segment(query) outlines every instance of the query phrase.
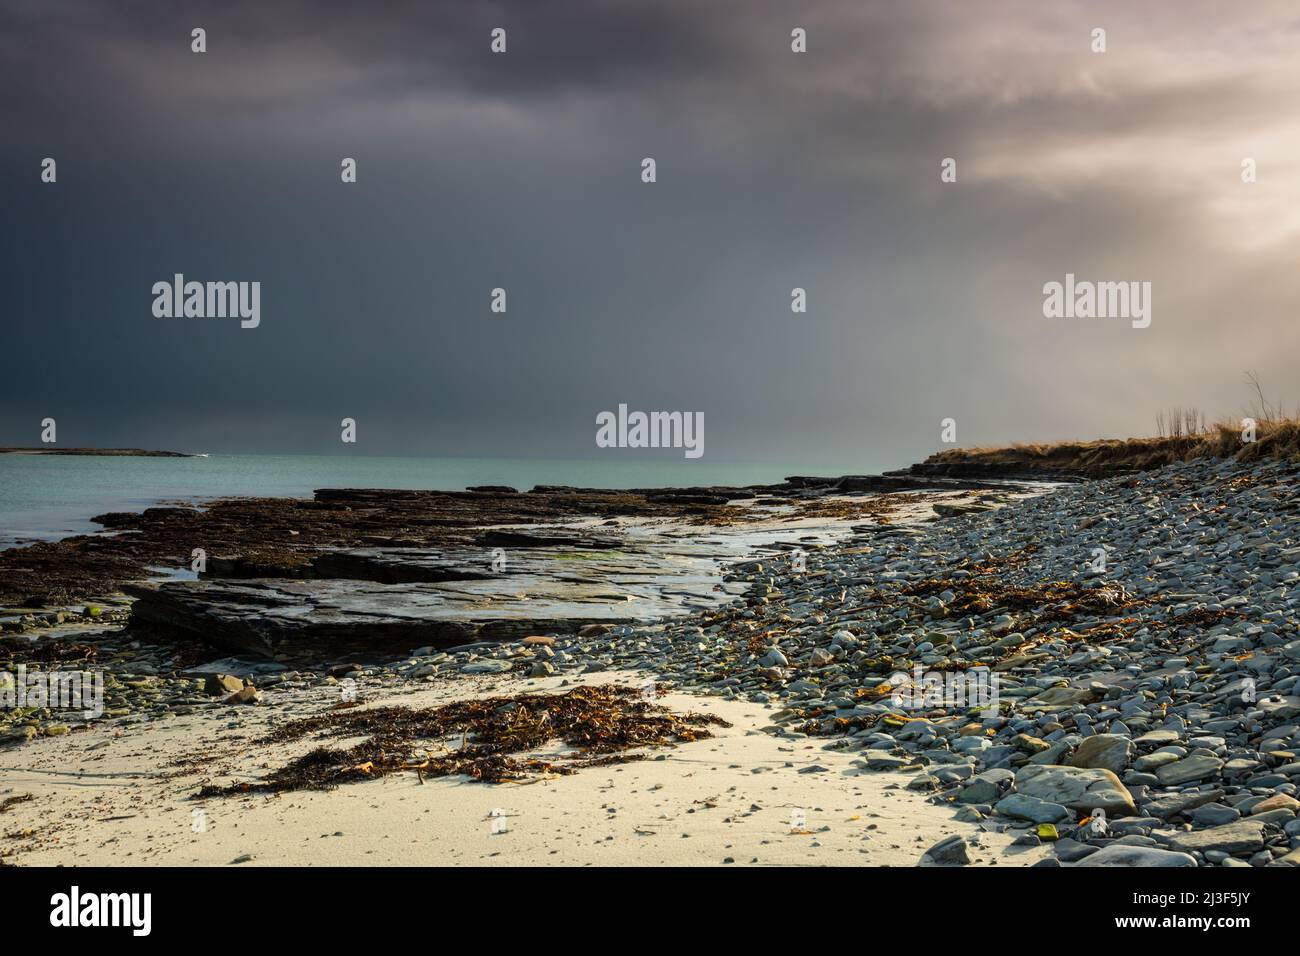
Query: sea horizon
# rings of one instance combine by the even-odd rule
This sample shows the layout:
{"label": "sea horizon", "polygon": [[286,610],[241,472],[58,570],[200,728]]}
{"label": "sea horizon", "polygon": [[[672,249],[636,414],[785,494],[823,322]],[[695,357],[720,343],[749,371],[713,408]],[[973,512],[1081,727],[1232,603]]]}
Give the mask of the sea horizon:
{"label": "sea horizon", "polygon": [[189,454],[185,457],[159,457],[143,455],[67,455],[47,454],[0,454],[0,550],[100,530],[91,517],[114,511],[139,511],[168,502],[200,503],[227,497],[309,497],[319,488],[419,489],[457,491],[477,485],[505,485],[524,491],[540,485],[569,485],[594,488],[644,488],[718,485],[741,486],[777,483],[790,475],[827,476],[875,473],[907,463],[870,464],[696,460],[676,458],[559,459],[281,454]]}

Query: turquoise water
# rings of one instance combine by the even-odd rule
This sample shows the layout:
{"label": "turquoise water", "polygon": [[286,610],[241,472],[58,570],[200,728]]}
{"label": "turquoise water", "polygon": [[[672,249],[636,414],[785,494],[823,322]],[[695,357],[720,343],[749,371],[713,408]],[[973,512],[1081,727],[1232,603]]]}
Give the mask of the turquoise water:
{"label": "turquoise water", "polygon": [[0,454],[0,548],[31,540],[46,540],[100,529],[88,518],[109,511],[138,511],[163,501],[199,501],[228,496],[310,496],[315,489],[329,487],[461,489],[471,485],[506,484],[524,491],[542,483],[613,488],[703,485],[742,485],[771,483],[793,474],[811,475],[856,473],[854,468],[820,469],[811,466],[674,460],[603,460],[438,459],[322,456],[214,455],[204,458],[99,457]]}

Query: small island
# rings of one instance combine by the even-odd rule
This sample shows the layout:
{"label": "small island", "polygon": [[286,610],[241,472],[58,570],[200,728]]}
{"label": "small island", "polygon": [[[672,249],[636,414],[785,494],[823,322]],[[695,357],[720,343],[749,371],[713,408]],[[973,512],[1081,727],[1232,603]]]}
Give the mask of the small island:
{"label": "small island", "polygon": [[0,447],[0,454],[47,455],[82,456],[159,457],[173,458],[178,457],[195,457],[188,453],[138,449],[82,448],[63,448],[55,447]]}

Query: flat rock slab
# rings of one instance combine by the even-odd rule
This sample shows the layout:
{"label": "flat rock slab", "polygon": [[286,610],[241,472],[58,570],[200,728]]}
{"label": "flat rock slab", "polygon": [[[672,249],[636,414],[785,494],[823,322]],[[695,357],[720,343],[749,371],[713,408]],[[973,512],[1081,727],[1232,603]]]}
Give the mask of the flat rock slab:
{"label": "flat rock slab", "polygon": [[395,549],[371,548],[333,551],[320,554],[311,564],[312,577],[329,579],[348,579],[387,583],[436,583],[450,581],[487,580],[501,576],[492,568],[492,554],[486,550],[480,555],[453,555],[446,552],[424,549]]}
{"label": "flat rock slab", "polygon": [[1156,729],[1145,733],[1134,739],[1134,743],[1139,746],[1159,747],[1178,743],[1182,736],[1178,732],[1170,729]]}
{"label": "flat rock slab", "polygon": [[738,591],[740,586],[722,586],[714,554],[703,549],[698,553],[676,546],[635,552],[552,550],[508,551],[503,571],[492,571],[490,554],[476,551],[450,555],[415,549],[355,549],[328,556],[326,566],[340,577],[175,581],[155,586],[127,586],[135,597],[131,624],[181,629],[224,648],[270,656],[315,645],[337,653],[354,649],[403,653],[418,645],[444,646],[480,640],[506,640],[539,633],[569,633],[591,623],[636,623],[671,617],[718,604]]}
{"label": "flat rock slab", "polygon": [[1171,794],[1158,797],[1143,806],[1144,811],[1151,816],[1166,819],[1181,813],[1186,813],[1207,804],[1213,803],[1225,796],[1225,791],[1221,789],[1216,790]]}
{"label": "flat rock slab", "polygon": [[1187,853],[1169,851],[1156,848],[1113,844],[1093,853],[1070,865],[1081,867],[1194,867],[1198,865],[1196,859]]}
{"label": "flat rock slab", "polygon": [[1175,850],[1188,853],[1218,850],[1233,856],[1253,853],[1263,848],[1264,840],[1263,835],[1264,823],[1258,820],[1244,819],[1236,822],[1201,830],[1196,830],[1176,835],[1169,840],[1169,845]]}
{"label": "flat rock slab", "polygon": [[1155,774],[1163,785],[1179,785],[1201,780],[1216,775],[1224,765],[1224,761],[1212,756],[1196,755],[1184,758],[1175,762],[1162,765],[1155,770]]}
{"label": "flat rock slab", "polygon": [[1284,695],[1278,694],[1259,701],[1254,706],[1272,719],[1285,720],[1300,716],[1300,695]]}

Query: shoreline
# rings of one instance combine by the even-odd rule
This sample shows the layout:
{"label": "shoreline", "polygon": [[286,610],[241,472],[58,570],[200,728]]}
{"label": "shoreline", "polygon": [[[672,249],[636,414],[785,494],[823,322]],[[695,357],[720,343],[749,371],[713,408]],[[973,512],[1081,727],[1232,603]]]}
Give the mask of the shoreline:
{"label": "shoreline", "polygon": [[370,545],[464,547],[476,539],[476,531],[499,525],[545,525],[587,516],[610,518],[626,515],[728,524],[749,519],[735,503],[750,501],[787,502],[813,513],[820,502],[840,497],[868,500],[877,493],[903,491],[1009,491],[1021,486],[1012,482],[943,478],[922,478],[893,473],[879,476],[847,476],[836,479],[792,478],[777,484],[738,486],[705,486],[610,489],[543,484],[525,492],[504,486],[473,486],[464,491],[402,489],[318,488],[313,497],[215,497],[197,504],[177,503],[174,497],[140,511],[110,512],[88,516],[102,531],[23,543],[0,551],[0,606],[39,602],[51,606],[107,596],[128,583],[148,580],[147,567],[186,567],[196,546],[220,557],[250,555],[272,575],[294,574],[320,550]]}
{"label": "shoreline", "polygon": [[[43,771],[134,773],[131,754],[208,754],[202,778],[214,784],[260,779],[300,751],[286,745],[249,749],[266,730],[337,707],[341,685],[354,688],[362,705],[540,692],[592,682],[655,682],[674,711],[717,706],[733,716],[733,731],[531,786],[412,779],[411,770],[316,790],[224,798],[215,810],[261,841],[250,862],[306,862],[337,853],[350,862],[627,863],[655,811],[691,835],[648,855],[651,863],[1282,867],[1300,864],[1300,671],[1299,472],[1293,463],[1200,460],[1136,475],[1030,491],[791,495],[760,511],[768,525],[797,513],[804,522],[761,543],[756,556],[728,562],[721,583],[736,590],[709,605],[646,621],[548,623],[532,635],[459,645],[405,646],[394,656],[241,656],[165,629],[102,632],[88,622],[34,646],[77,653],[111,672],[108,715],[91,725],[29,718],[0,752],[0,800],[19,798],[5,813],[16,837],[0,848],[10,863],[52,863],[73,847],[119,862],[233,863],[242,844],[182,833],[201,781],[192,775],[123,779],[108,788],[134,807],[62,832],[48,821],[82,797],[73,777],[43,790]],[[511,546],[553,562],[545,575],[519,568],[529,588],[582,579],[587,563],[673,541],[717,549],[720,532],[744,534],[755,521],[755,501],[690,490],[656,503],[619,492],[536,491],[553,506],[635,508],[509,528]],[[966,699],[899,702],[900,678],[918,667],[932,673],[981,672],[996,680],[997,711],[974,711]],[[414,799],[455,816],[445,833],[398,848]],[[400,608],[466,584],[412,581],[378,586]],[[313,508],[328,508],[337,494],[361,511],[392,498],[389,493],[321,492]],[[219,568],[226,594],[263,589],[265,578],[240,577],[238,562]],[[506,793],[518,848],[485,827]],[[808,834],[779,824],[772,806],[806,810]],[[717,812],[727,825],[689,829],[682,821]],[[275,554],[248,571],[290,570]],[[331,848],[313,842],[331,827],[345,834]],[[840,529],[824,541],[803,540],[816,527]],[[203,581],[159,586],[197,594]],[[690,796],[689,806],[662,802],[672,792]],[[475,495],[519,501],[498,488]],[[475,526],[475,549],[493,529]],[[608,584],[598,602],[621,599]]]}

